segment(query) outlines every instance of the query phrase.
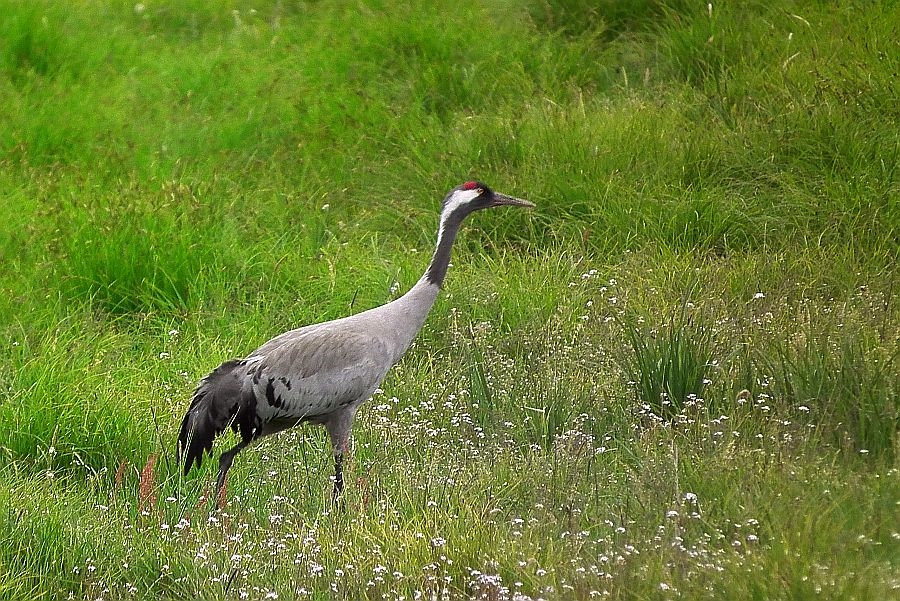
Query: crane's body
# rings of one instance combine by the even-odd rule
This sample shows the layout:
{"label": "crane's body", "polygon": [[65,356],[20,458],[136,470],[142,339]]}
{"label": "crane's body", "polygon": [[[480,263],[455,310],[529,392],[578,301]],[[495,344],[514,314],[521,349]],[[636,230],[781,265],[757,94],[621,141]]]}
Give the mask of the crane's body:
{"label": "crane's body", "polygon": [[201,380],[183,421],[179,438],[179,452],[186,474],[195,463],[200,466],[204,452],[211,453],[214,438],[230,426],[241,435],[241,441],[221,455],[217,487],[221,491],[235,455],[255,440],[305,422],[324,425],[329,434],[334,451],[335,469],[334,494],[338,495],[343,488],[342,459],[346,451],[353,420],[359,406],[371,397],[391,367],[401,359],[423,325],[436,299],[449,266],[450,251],[462,220],[474,210],[500,205],[533,206],[530,202],[495,193],[479,182],[467,182],[451,191],[444,200],[435,252],[425,274],[406,294],[388,303],[351,316],[298,328],[274,337],[243,359],[226,361]]}

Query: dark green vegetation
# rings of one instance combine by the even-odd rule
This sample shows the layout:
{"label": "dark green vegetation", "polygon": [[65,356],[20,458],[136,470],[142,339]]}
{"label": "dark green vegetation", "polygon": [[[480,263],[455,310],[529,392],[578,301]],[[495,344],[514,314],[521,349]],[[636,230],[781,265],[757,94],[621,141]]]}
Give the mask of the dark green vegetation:
{"label": "dark green vegetation", "polygon": [[[900,9],[896,3],[704,3],[678,1],[488,0],[473,3],[248,1],[56,2],[0,0],[0,265],[0,599],[246,598],[721,599],[887,599],[900,597],[900,366],[897,260],[900,253]],[[172,457],[176,428],[195,382],[223,359],[244,354],[283,329],[368,308],[411,286],[425,267],[435,238],[438,202],[448,188],[473,177],[539,204],[533,213],[498,210],[472,217],[459,239],[446,289],[415,346],[359,416],[343,512],[329,508],[331,454],[320,430],[302,429],[266,441],[241,455],[231,473],[226,510],[202,499],[212,473],[180,478]]]}

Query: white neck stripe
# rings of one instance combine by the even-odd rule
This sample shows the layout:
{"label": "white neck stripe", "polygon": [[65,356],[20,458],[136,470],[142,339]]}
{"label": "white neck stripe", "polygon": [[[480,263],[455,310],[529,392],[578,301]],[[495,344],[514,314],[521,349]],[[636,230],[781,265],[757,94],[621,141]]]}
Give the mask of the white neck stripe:
{"label": "white neck stripe", "polygon": [[444,206],[441,213],[438,235],[438,240],[440,240],[445,229],[445,225],[448,218],[452,214],[460,207],[474,200],[482,191],[478,189],[470,190],[456,190],[453,194],[447,201]]}

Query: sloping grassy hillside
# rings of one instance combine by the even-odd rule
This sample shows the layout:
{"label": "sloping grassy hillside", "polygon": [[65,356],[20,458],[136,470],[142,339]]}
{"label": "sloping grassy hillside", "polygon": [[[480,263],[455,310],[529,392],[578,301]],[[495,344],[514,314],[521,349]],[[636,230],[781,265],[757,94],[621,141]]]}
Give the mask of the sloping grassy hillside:
{"label": "sloping grassy hillside", "polygon": [[[680,1],[484,0],[466,3],[262,1],[59,2],[0,0],[0,289],[0,599],[359,599],[900,599],[900,358],[897,262],[900,257],[900,9],[896,3],[701,3]],[[330,506],[331,452],[321,429],[303,428],[268,439],[241,454],[230,475],[226,508],[207,500],[213,467],[182,478],[174,459],[174,438],[194,385],[209,370],[291,327],[367,309],[401,294],[420,277],[435,241],[439,201],[448,189],[472,177],[539,205],[533,212],[495,210],[471,217],[458,240],[446,286],[417,342],[358,416],[343,509]]]}

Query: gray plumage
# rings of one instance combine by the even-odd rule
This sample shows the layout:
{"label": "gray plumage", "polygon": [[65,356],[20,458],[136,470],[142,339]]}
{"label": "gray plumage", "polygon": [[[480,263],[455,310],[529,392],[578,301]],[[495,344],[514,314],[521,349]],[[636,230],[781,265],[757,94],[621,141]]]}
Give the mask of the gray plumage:
{"label": "gray plumage", "polygon": [[534,207],[530,202],[494,192],[481,182],[466,182],[450,191],[443,201],[436,249],[425,274],[405,295],[387,304],[341,319],[310,325],[286,332],[268,341],[244,359],[226,361],[201,380],[182,423],[178,441],[179,456],[186,475],[193,465],[201,466],[204,453],[211,454],[214,439],[230,426],[242,439],[220,457],[217,488],[220,492],[235,455],[255,440],[305,422],[324,425],[329,434],[335,457],[334,496],[339,495],[343,487],[342,463],[356,411],[374,392],[390,369],[404,354],[421,328],[436,298],[449,266],[451,248],[463,219],[474,210],[504,205]]}

